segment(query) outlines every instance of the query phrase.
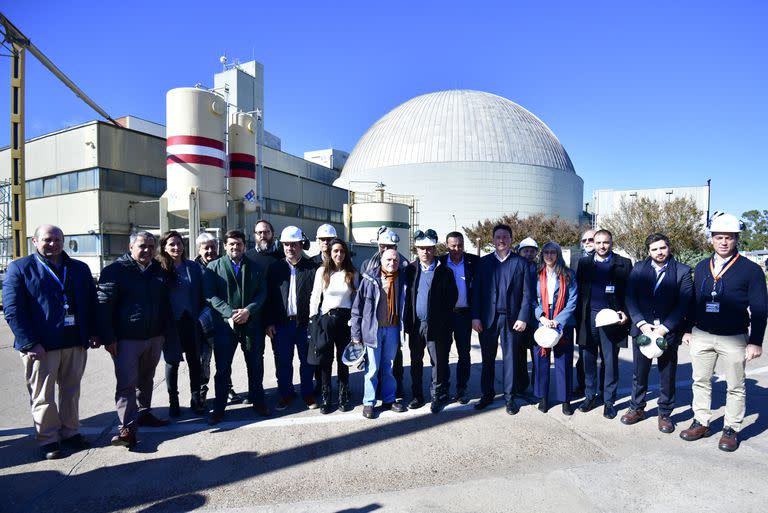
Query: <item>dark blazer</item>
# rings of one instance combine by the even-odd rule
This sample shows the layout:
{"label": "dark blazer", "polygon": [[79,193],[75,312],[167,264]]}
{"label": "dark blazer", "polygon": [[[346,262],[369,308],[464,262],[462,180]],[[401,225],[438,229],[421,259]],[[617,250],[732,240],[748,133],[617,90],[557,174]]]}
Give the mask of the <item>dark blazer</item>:
{"label": "dark blazer", "polygon": [[[190,283],[190,293],[192,297],[191,306],[192,310],[190,314],[193,320],[197,320],[201,312],[206,305],[206,301],[203,292],[203,272],[199,263],[191,260],[184,260],[182,268],[176,270],[177,273],[184,273],[188,276]],[[181,362],[183,349],[181,339],[177,337],[174,341],[166,341],[163,347],[163,355],[166,362],[171,363]],[[171,293],[174,285],[173,281],[178,279],[173,273],[168,273],[169,285],[169,294]],[[175,316],[173,299],[171,299],[171,309],[174,318]],[[198,336],[197,330],[193,330],[196,337]],[[196,338],[195,344],[197,346],[199,342]]]}
{"label": "dark blazer", "polygon": [[[452,334],[452,317],[458,294],[453,273],[448,267],[438,261],[435,269],[432,283],[428,294],[427,317],[427,339],[437,341],[450,341]],[[406,297],[404,319],[404,330],[411,336],[418,336],[419,324],[416,314],[416,305],[419,282],[422,272],[421,263],[417,260],[407,266],[406,271]]]}
{"label": "dark blazer", "polygon": [[146,270],[142,271],[131,255],[127,253],[103,269],[99,279],[97,294],[99,309],[100,334],[105,345],[124,339],[133,339],[144,340],[157,336],[165,336],[167,342],[176,337],[175,325],[171,322],[172,316],[168,289],[167,276],[157,261],[153,260]]}
{"label": "dark blazer", "polygon": [[211,306],[215,332],[221,334],[225,333],[232,334],[226,319],[231,317],[234,309],[246,308],[249,312],[249,321],[244,325],[246,336],[250,338],[259,337],[263,338],[262,309],[267,296],[267,291],[265,277],[258,265],[246,258],[242,258],[239,276],[235,276],[230,257],[225,255],[209,263],[206,271],[203,276],[203,287],[205,298]]}
{"label": "dark blazer", "polygon": [[[286,323],[288,319],[286,310],[290,285],[291,271],[288,262],[283,258],[274,262],[269,268],[267,279],[268,285],[268,317],[267,325],[277,325]],[[316,267],[307,257],[302,257],[297,264],[296,280],[297,324],[301,326],[307,326],[309,319],[309,304],[316,271]]]}
{"label": "dark blazer", "polygon": [[[464,253],[464,262],[465,284],[467,292],[467,298],[468,304],[471,308],[472,302],[472,287],[479,263],[480,257],[476,255],[468,253]],[[438,260],[450,270],[451,269],[447,264],[448,259],[450,258],[449,254],[439,256]]]}
{"label": "dark blazer", "polygon": [[[580,258],[577,270],[578,299],[577,316],[577,327],[578,345],[582,346],[587,345],[591,331],[591,285],[594,273],[594,255]],[[630,316],[625,303],[627,281],[632,268],[631,260],[612,252],[612,259],[610,267],[608,281],[615,286],[614,293],[607,296],[610,308],[621,311]],[[625,325],[605,326],[605,331],[611,341],[618,344],[622,347],[627,347],[627,338],[631,321],[631,317]]]}
{"label": "dark blazer", "polygon": [[[509,255],[512,276],[506,295],[507,307],[507,322],[510,329],[518,319],[529,324],[534,310],[536,296],[533,277],[528,261],[514,253]],[[494,273],[499,263],[494,252],[480,258],[476,273],[473,280],[471,306],[473,319],[479,319],[485,329],[492,325],[496,314],[496,286],[494,278]]]}
{"label": "dark blazer", "polygon": [[[47,351],[65,348],[61,339],[61,330],[64,320],[64,314],[61,287],[49,274],[45,267],[34,254],[9,263],[3,287],[3,305],[4,315],[14,335],[14,348],[19,351],[26,352],[39,342]],[[96,293],[95,284],[88,265],[71,258],[62,251],[62,261],[67,269],[67,281],[71,282],[75,295],[73,304],[75,309],[74,316],[79,329],[79,345],[88,346],[90,336],[96,335]]]}
{"label": "dark blazer", "polygon": [[691,267],[676,261],[673,256],[669,259],[666,272],[655,294],[654,290],[656,279],[656,272],[652,265],[652,259],[649,257],[644,260],[636,263],[630,274],[627,285],[626,304],[632,321],[631,336],[636,337],[641,334],[641,330],[637,327],[637,323],[644,321],[652,325],[656,318],[670,331],[665,337],[670,344],[679,342],[683,332],[685,317],[690,307],[693,296],[693,285]]}

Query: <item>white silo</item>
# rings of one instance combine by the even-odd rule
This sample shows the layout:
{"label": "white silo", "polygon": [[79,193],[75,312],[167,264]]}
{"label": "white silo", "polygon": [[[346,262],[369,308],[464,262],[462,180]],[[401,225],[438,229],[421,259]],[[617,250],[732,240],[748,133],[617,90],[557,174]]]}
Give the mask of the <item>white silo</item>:
{"label": "white silo", "polygon": [[231,200],[242,201],[246,212],[255,212],[258,205],[256,195],[257,186],[256,181],[256,120],[249,114],[238,112],[232,114],[228,134],[229,180],[229,193]]}
{"label": "white silo", "polygon": [[190,207],[190,192],[197,187],[199,200],[199,216],[201,220],[207,220],[220,218],[226,215],[225,135],[226,103],[221,97],[209,91],[195,88],[178,88],[168,91],[166,98],[167,118],[167,189],[164,195],[168,200],[168,212],[186,218]]}

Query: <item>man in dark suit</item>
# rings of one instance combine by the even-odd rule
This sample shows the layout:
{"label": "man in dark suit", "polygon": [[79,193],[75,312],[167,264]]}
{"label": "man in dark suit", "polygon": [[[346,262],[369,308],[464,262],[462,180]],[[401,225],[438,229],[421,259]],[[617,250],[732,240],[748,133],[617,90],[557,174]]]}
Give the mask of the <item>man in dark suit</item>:
{"label": "man in dark suit", "polygon": [[214,409],[209,418],[209,424],[218,424],[223,418],[231,384],[231,367],[236,348],[240,345],[245,358],[249,386],[248,397],[255,412],[261,416],[268,416],[270,412],[267,406],[263,386],[263,366],[264,340],[262,318],[262,307],[266,298],[266,282],[263,272],[255,262],[245,257],[245,234],[238,230],[230,230],[224,237],[226,255],[210,262],[203,278],[204,296],[211,307],[214,327],[214,353],[216,364]]}
{"label": "man in dark suit", "polygon": [[494,253],[481,257],[472,288],[472,328],[479,333],[482,358],[481,387],[482,396],[475,409],[482,410],[493,402],[495,394],[494,386],[495,362],[500,337],[503,357],[504,387],[507,414],[513,415],[520,411],[513,398],[514,377],[522,337],[534,307],[535,290],[533,286],[533,277],[528,264],[523,258],[511,252],[512,232],[508,225],[496,225],[493,230]]}
{"label": "man in dark suit", "polygon": [[[597,361],[599,354],[605,368],[604,401],[603,416],[609,419],[615,418],[616,411],[614,406],[619,375],[618,370],[618,356],[620,347],[627,347],[627,338],[629,326],[625,303],[626,285],[632,267],[631,260],[614,253],[612,235],[608,230],[599,230],[594,234],[595,255],[580,258],[577,270],[578,297],[577,320],[578,345],[582,348],[586,383],[585,400],[578,409],[583,412],[588,412],[597,405],[599,393],[597,389],[598,378]],[[618,319],[615,324],[597,326],[596,321],[597,312],[608,309],[615,310]]]}
{"label": "man in dark suit", "polygon": [[456,368],[456,400],[461,404],[467,404],[469,399],[466,391],[470,375],[471,365],[470,351],[471,347],[472,316],[471,311],[472,284],[479,261],[479,256],[464,252],[464,239],[462,233],[454,231],[449,233],[446,237],[446,245],[448,249],[448,253],[439,257],[439,261],[453,272],[458,295],[453,311],[451,326],[458,356],[458,362]]}
{"label": "man in dark suit", "polygon": [[406,268],[406,300],[404,312],[404,328],[409,337],[409,345],[411,360],[411,374],[413,398],[408,408],[419,408],[424,404],[423,387],[422,382],[424,349],[427,347],[432,365],[431,408],[432,413],[439,413],[448,402],[450,376],[449,359],[451,340],[451,320],[458,293],[456,287],[453,274],[445,265],[441,265],[435,257],[437,241],[437,233],[433,230],[424,231],[418,230],[414,238],[418,258]]}
{"label": "man in dark suit", "polygon": [[276,407],[277,411],[286,409],[295,396],[293,381],[293,369],[294,347],[299,354],[301,393],[307,407],[311,409],[317,408],[313,393],[313,381],[314,367],[307,362],[308,345],[307,332],[309,317],[309,305],[316,269],[315,265],[307,258],[303,256],[302,247],[305,236],[298,227],[289,226],[283,229],[280,239],[285,257],[274,262],[270,267],[268,273],[268,291],[269,319],[267,325],[267,333],[272,339],[277,352],[277,364],[278,391],[281,397]]}
{"label": "man in dark suit", "polygon": [[648,236],[645,242],[649,257],[634,266],[627,282],[626,304],[632,321],[631,334],[635,342],[633,346],[633,388],[629,410],[621,418],[622,423],[631,425],[645,418],[645,399],[652,360],[646,357],[640,350],[638,339],[642,334],[651,339],[652,344],[659,337],[664,337],[668,346],[657,360],[660,383],[660,396],[658,402],[658,429],[664,433],[674,432],[674,425],[670,418],[675,402],[675,381],[678,347],[682,334],[684,318],[689,308],[693,295],[691,268],[675,260],[672,255],[669,239],[664,234],[655,233]]}

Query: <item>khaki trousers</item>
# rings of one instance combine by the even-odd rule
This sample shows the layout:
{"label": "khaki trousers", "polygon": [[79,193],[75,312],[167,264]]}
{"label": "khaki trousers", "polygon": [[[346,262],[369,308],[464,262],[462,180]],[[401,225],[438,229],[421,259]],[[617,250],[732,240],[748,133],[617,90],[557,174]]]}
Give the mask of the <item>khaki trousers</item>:
{"label": "khaki trousers", "polygon": [[[30,399],[32,415],[38,442],[41,446],[74,436],[79,433],[79,408],[80,386],[87,359],[87,349],[83,347],[73,347],[63,349],[48,351],[42,359],[33,359],[25,353],[20,353],[25,370],[25,377]],[[57,405],[56,398],[56,384],[59,391]]]}
{"label": "khaki trousers", "polygon": [[117,414],[119,419],[121,428],[134,425],[140,412],[150,408],[152,396],[154,374],[160,358],[165,337],[159,336],[143,340],[135,340],[127,339],[119,340],[117,344],[117,354],[113,358],[115,367],[116,385],[115,401]]}
{"label": "khaki trousers", "polygon": [[711,394],[712,386],[711,381],[718,358],[721,358],[721,364],[725,373],[727,385],[727,391],[724,424],[739,433],[745,415],[746,403],[745,374],[745,350],[747,343],[747,334],[729,336],[715,335],[693,327],[690,353],[692,365],[693,385],[693,404],[694,418],[703,425],[708,426],[712,417],[711,408]]}

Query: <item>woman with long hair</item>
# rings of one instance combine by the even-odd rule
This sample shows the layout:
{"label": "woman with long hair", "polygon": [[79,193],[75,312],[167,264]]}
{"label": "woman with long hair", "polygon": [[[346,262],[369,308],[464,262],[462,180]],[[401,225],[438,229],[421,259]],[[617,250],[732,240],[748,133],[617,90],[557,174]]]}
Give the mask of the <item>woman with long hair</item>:
{"label": "woman with long hair", "polygon": [[169,397],[169,416],[176,417],[181,415],[178,386],[178,371],[180,363],[185,356],[189,370],[191,397],[191,409],[198,414],[205,413],[205,403],[200,397],[201,379],[200,344],[196,328],[197,320],[205,303],[202,288],[202,271],[200,266],[193,261],[186,258],[183,239],[177,231],[168,231],[160,238],[157,258],[169,279],[170,289],[171,309],[177,332],[176,340],[166,340],[163,350],[166,366],[166,380]]}
{"label": "woman with long hair", "polygon": [[534,343],[534,359],[533,364],[535,368],[534,394],[540,398],[538,409],[545,413],[548,409],[548,401],[550,370],[550,351],[554,353],[556,382],[556,399],[562,402],[562,412],[566,415],[572,415],[573,411],[571,407],[573,354],[574,350],[573,337],[573,330],[576,324],[575,316],[577,297],[577,286],[574,272],[567,267],[564,260],[561,247],[556,242],[547,242],[543,247],[538,258],[536,279],[537,301],[535,313],[541,327],[552,328],[562,332],[560,340],[551,350]]}
{"label": "woman with long hair", "polygon": [[320,366],[321,372],[322,404],[320,410],[324,415],[332,412],[331,387],[331,374],[335,347],[339,388],[339,410],[344,411],[351,409],[349,403],[349,369],[341,360],[344,349],[350,341],[350,325],[351,309],[359,282],[359,276],[352,263],[350,253],[345,242],[337,238],[330,242],[330,257],[317,269],[310,301],[310,318],[320,326],[320,330],[311,330],[322,335],[314,338],[310,341],[308,362]]}

